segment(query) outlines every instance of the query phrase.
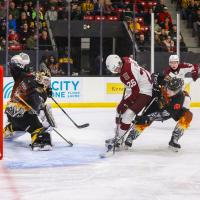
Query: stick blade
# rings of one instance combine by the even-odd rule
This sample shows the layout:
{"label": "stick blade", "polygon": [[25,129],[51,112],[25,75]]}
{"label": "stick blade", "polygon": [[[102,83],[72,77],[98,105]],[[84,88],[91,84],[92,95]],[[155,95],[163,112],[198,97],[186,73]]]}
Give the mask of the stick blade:
{"label": "stick blade", "polygon": [[80,125],[79,124],[78,128],[85,128],[89,126],[89,123],[84,123],[86,124]]}

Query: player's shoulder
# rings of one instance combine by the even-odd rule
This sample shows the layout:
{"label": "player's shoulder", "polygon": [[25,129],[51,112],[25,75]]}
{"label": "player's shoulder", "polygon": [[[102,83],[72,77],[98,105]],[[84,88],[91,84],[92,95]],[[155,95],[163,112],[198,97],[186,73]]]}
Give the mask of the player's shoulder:
{"label": "player's shoulder", "polygon": [[165,67],[163,71],[163,74],[166,75],[167,75],[172,71],[170,67],[168,66],[169,67]]}

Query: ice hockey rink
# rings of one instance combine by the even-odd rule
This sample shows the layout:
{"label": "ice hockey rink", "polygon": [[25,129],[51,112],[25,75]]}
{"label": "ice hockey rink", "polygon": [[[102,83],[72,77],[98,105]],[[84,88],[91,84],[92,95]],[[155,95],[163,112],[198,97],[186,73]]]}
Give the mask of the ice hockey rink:
{"label": "ice hockey rink", "polygon": [[104,140],[114,135],[114,128],[115,108],[86,108],[82,109],[78,108],[76,109],[65,109],[68,114],[79,124],[90,123],[89,127],[81,129],[77,129],[66,117],[60,109],[52,109],[57,122],[58,130],[66,139],[71,141],[75,146],[69,147],[67,143],[59,136],[55,132],[52,135],[54,146],[53,151],[49,152],[33,152],[29,149],[30,137],[28,133],[18,138],[14,141],[4,142],[4,159],[0,163],[0,199],[4,200],[113,200],[200,200],[200,194],[200,123],[199,109],[192,109],[194,116],[191,126],[185,133],[180,141],[182,148],[180,152],[176,153],[168,149],[168,143],[175,123],[172,119],[165,122],[156,122],[135,141],[133,150],[118,152],[113,156],[101,160],[98,155],[104,151]]}

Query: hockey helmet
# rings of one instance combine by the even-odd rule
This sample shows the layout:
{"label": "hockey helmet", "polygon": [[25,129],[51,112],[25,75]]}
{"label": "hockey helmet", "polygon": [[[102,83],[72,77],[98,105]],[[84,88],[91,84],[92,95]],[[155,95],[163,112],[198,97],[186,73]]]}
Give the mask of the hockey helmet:
{"label": "hockey helmet", "polygon": [[180,60],[178,55],[171,55],[169,58],[169,64],[172,62],[178,62],[179,64],[179,60]]}
{"label": "hockey helmet", "polygon": [[21,56],[20,55],[16,55],[12,57],[9,64],[12,65],[14,65],[23,69],[24,67],[23,61]]}
{"label": "hockey helmet", "polygon": [[118,55],[114,54],[111,54],[113,55],[109,55],[106,59],[106,66],[109,71],[115,74],[118,73],[116,70],[119,66],[121,69],[122,65],[122,61],[121,59]]}
{"label": "hockey helmet", "polygon": [[29,64],[30,62],[30,58],[28,54],[22,52],[22,53],[19,54],[21,57],[23,61],[24,65],[24,66]]}
{"label": "hockey helmet", "polygon": [[182,87],[184,84],[184,82],[182,78],[172,77],[171,79],[167,81],[166,86],[169,90],[174,91],[176,91],[182,89]]}

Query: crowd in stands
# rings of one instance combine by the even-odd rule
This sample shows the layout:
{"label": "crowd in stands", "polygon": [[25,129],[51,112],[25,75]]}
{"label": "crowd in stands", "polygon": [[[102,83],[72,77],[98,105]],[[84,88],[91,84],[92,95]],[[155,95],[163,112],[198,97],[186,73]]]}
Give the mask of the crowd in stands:
{"label": "crowd in stands", "polygon": [[200,46],[200,2],[197,0],[177,0],[176,5],[177,3],[177,10],[181,10],[180,11],[182,19],[187,21],[187,28],[189,28],[191,29],[192,37],[197,37],[198,39],[198,46]]}
{"label": "crowd in stands", "polygon": [[[150,36],[151,14],[153,11],[155,14],[155,51],[176,52],[176,24],[173,23],[171,15],[164,1],[165,0],[72,0],[70,4],[71,20],[99,20],[122,21],[126,21],[130,32],[134,33],[139,52],[140,51],[150,51]],[[38,9],[36,0],[9,0],[8,26],[9,26],[8,32],[9,50],[35,50],[39,44],[39,50],[52,50],[51,40],[50,39],[47,26],[47,20],[53,21],[60,20],[67,20],[68,18],[69,9],[67,1],[63,0],[40,0],[39,11]],[[177,0],[180,6],[182,17],[188,21],[188,26],[192,25],[194,35],[197,35],[200,39],[200,11],[198,2],[191,0]],[[5,49],[6,39],[6,1],[0,1],[0,50]],[[72,66],[74,61],[63,59],[59,57],[57,62],[58,66],[51,63],[52,73],[57,74],[66,73],[66,66],[69,61]],[[183,38],[181,38],[181,51],[187,51]],[[53,57],[47,61],[53,60]],[[40,15],[37,17],[37,12]]]}

